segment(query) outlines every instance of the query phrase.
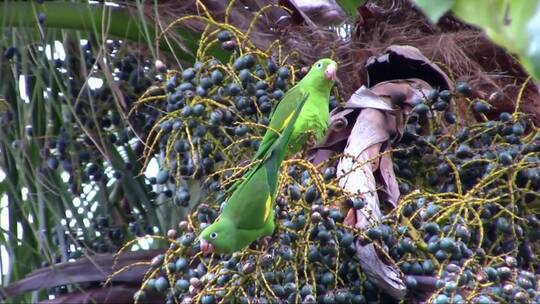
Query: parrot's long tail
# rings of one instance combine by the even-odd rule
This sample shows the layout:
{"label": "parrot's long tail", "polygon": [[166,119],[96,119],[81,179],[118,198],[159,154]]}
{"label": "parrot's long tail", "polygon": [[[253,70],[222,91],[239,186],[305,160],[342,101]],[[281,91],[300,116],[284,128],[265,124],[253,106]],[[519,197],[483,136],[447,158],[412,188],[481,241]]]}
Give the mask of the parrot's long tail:
{"label": "parrot's long tail", "polygon": [[307,94],[302,101],[298,105],[294,112],[289,115],[286,120],[287,124],[285,128],[276,140],[265,153],[261,162],[245,175],[248,181],[252,174],[257,171],[260,167],[264,166],[266,168],[268,176],[269,188],[271,192],[271,196],[274,197],[278,189],[279,181],[279,172],[281,164],[288,152],[288,145],[297,119],[305,103],[309,96]]}

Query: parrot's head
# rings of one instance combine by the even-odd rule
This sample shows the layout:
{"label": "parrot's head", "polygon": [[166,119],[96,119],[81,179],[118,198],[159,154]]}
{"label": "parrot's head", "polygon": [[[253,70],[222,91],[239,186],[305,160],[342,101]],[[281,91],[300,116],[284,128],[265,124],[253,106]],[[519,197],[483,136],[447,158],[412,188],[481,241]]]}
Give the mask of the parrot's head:
{"label": "parrot's head", "polygon": [[236,241],[237,234],[235,231],[235,227],[233,223],[221,217],[212,224],[204,229],[201,233],[199,238],[201,251],[206,254],[215,252],[216,253],[223,253],[228,254],[233,253],[237,242]]}
{"label": "parrot's head", "polygon": [[316,82],[316,85],[325,87],[329,86],[329,87],[333,86],[333,85],[336,80],[337,64],[334,60],[328,58],[324,58],[319,60],[313,64],[305,78],[309,78]]}

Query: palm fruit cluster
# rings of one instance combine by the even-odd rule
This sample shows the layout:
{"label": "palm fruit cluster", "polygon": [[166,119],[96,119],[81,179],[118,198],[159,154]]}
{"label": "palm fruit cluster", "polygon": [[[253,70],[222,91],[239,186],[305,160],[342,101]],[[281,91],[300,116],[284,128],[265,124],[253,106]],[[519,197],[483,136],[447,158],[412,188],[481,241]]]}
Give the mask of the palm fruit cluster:
{"label": "palm fruit cluster", "polygon": [[[409,298],[419,297],[434,303],[540,302],[536,277],[537,230],[540,222],[536,215],[540,185],[540,133],[521,112],[492,115],[490,106],[484,101],[469,98],[470,89],[467,83],[458,83],[455,91],[434,91],[418,102],[400,140],[394,146],[393,159],[402,194],[398,208],[388,211],[381,221],[362,231],[343,224],[344,208],[366,208],[362,196],[347,194],[338,186],[334,167],[318,168],[303,159],[294,158],[284,162],[279,197],[276,202],[277,230],[268,242],[258,240],[249,248],[233,255],[202,256],[196,235],[219,215],[219,196],[208,199],[194,210],[187,220],[181,222],[178,230],[172,229],[166,234],[170,247],[165,254],[155,257],[135,300],[142,301],[155,292],[163,293],[166,303],[215,303],[233,301],[244,303],[361,303],[394,301],[369,280],[362,271],[355,253],[355,242],[374,242],[388,253],[389,261],[401,270]],[[268,121],[264,103],[274,104],[293,82],[292,66],[286,71],[252,53],[235,58],[228,70],[215,60],[199,63],[167,81],[167,112],[156,126],[161,134],[160,148],[178,153],[170,161],[172,172],[180,172],[179,176],[208,176],[209,186],[218,191],[231,180],[231,172],[242,171],[232,160],[256,147],[261,126],[245,123],[250,121],[265,125]],[[213,165],[223,161],[218,175],[210,175],[202,160],[214,156]],[[430,293],[417,295],[420,277],[433,279]],[[169,181],[174,175],[159,172],[165,177],[159,181]],[[329,102],[331,108],[337,103],[333,100]]]}
{"label": "palm fruit cluster", "polygon": [[[416,105],[415,109],[419,119],[410,121],[393,157],[396,173],[401,179],[400,189],[405,196],[393,216],[400,218],[400,224],[392,228],[397,233],[395,245],[390,245],[390,254],[405,274],[437,276],[436,293],[429,299],[435,303],[492,303],[496,302],[539,303],[536,255],[539,251],[537,234],[538,224],[537,212],[540,187],[540,133],[528,118],[517,111],[510,113],[493,113],[490,105],[483,100],[467,98],[472,91],[467,83],[456,83],[456,92],[434,91]],[[463,123],[466,115],[478,117],[479,123]],[[466,111],[453,113],[448,106],[449,102],[456,110],[461,102]],[[423,120],[429,120],[431,128],[421,126]],[[416,284],[415,280],[407,280],[407,284],[413,288]]]}
{"label": "palm fruit cluster", "polygon": [[[209,57],[179,71],[169,71],[167,79],[163,87],[166,94],[157,96],[143,95],[135,105],[132,113],[144,112],[149,106],[158,108],[162,113],[156,120],[152,120],[153,125],[148,135],[146,155],[158,155],[162,158],[160,170],[151,181],[157,194],[166,198],[175,205],[181,207],[191,207],[193,202],[191,190],[185,181],[192,180],[204,181],[203,189],[209,194],[221,199],[224,189],[248,167],[246,161],[257,150],[261,136],[266,130],[273,106],[282,98],[289,87],[305,74],[306,69],[295,69],[294,65],[283,62],[279,56],[271,57],[257,50],[252,52],[235,52],[229,62],[223,62],[213,57]],[[231,41],[233,35],[228,31],[222,31],[217,34],[218,39],[224,42]],[[337,101],[333,98],[331,107],[336,107]]]}
{"label": "palm fruit cluster", "polygon": [[[164,192],[169,190],[168,184],[180,184],[183,179],[193,178],[200,179],[210,176],[216,171],[217,165],[227,159],[228,164],[241,159],[242,151],[258,149],[258,141],[254,136],[261,132],[268,123],[268,115],[274,103],[282,97],[292,72],[286,67],[279,68],[280,75],[276,79],[277,66],[273,61],[259,62],[253,54],[246,54],[235,59],[232,70],[216,59],[196,63],[193,67],[187,68],[169,78],[165,85],[167,93],[166,102],[164,106],[165,113],[157,122],[153,130],[158,151],[166,156],[162,168],[156,176],[156,184],[165,185]],[[174,194],[174,203],[187,207],[189,202],[189,190],[180,186]],[[220,191],[221,185],[218,179],[210,178],[206,186],[212,192]]]}
{"label": "palm fruit cluster", "polygon": [[[315,183],[323,188],[335,179],[335,169],[327,168],[322,176],[311,176],[315,168],[299,159],[289,161],[284,173],[288,178],[281,195],[277,201],[275,211],[277,215],[279,226],[269,242],[259,241],[250,248],[236,254],[204,256],[200,251],[197,235],[205,226],[213,222],[219,214],[219,210],[207,204],[200,205],[188,220],[181,222],[178,230],[170,230],[167,235],[171,247],[167,252],[154,258],[146,279],[141,288],[133,297],[138,301],[144,301],[147,295],[157,292],[164,293],[167,303],[218,303],[223,300],[244,303],[306,302],[311,303],[365,303],[369,301],[385,301],[390,300],[366,279],[355,256],[355,235],[364,234],[343,225],[343,217],[339,208],[326,206]],[[327,189],[324,201],[332,200],[339,201],[347,197],[340,191]],[[352,207],[363,208],[363,201],[359,198],[351,198],[346,201]]]}
{"label": "palm fruit cluster", "polygon": [[[132,117],[127,122],[124,118],[125,112],[144,91],[154,82],[160,82],[163,77],[151,61],[129,52],[121,42],[109,41],[106,46],[106,53],[113,69],[110,82],[105,79],[100,60],[96,58],[96,47],[89,41],[80,47],[80,57],[67,52],[65,59],[45,55],[45,48],[31,48],[24,50],[12,47],[3,54],[5,59],[17,72],[24,73],[30,102],[20,104],[19,116],[2,111],[1,125],[4,130],[2,141],[12,140],[11,145],[20,150],[20,156],[32,155],[24,165],[29,165],[37,180],[45,180],[45,200],[53,202],[47,207],[53,210],[65,200],[70,207],[74,199],[79,202],[71,211],[70,216],[52,211],[57,219],[67,222],[58,232],[53,224],[47,232],[56,244],[65,244],[66,256],[73,259],[86,250],[98,252],[114,252],[125,242],[126,234],[121,224],[115,223],[113,210],[108,210],[98,202],[104,199],[121,203],[126,212],[126,218],[134,235],[142,235],[153,230],[141,220],[141,212],[134,212],[134,207],[121,198],[130,191],[139,190],[137,201],[139,209],[149,208],[152,203],[150,183],[142,177],[137,177],[142,167],[137,161],[142,157],[143,145],[137,138],[144,136],[146,125],[157,112],[148,110]],[[47,59],[41,64],[23,66],[23,57],[33,55]],[[89,234],[85,227],[87,221],[98,234]],[[52,262],[59,262],[62,254],[58,254]],[[93,81],[102,82],[102,86],[92,86]],[[114,96],[113,90],[119,91],[121,96]],[[124,186],[129,185],[135,187],[125,191]],[[45,96],[34,102],[34,96]],[[33,115],[22,115],[24,110]]]}

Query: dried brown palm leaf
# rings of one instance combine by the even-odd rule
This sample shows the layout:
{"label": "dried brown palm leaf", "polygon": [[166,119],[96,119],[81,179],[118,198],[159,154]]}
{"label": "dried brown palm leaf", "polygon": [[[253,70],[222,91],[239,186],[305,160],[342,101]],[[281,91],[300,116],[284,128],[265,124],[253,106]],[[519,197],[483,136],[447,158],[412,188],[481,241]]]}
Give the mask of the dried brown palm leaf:
{"label": "dried brown palm leaf", "polygon": [[[79,291],[72,292],[58,296],[53,299],[41,301],[40,304],[70,304],[74,303],[83,304],[99,303],[104,304],[128,304],[133,303],[133,295],[139,290],[139,286],[133,285],[117,285],[113,286],[109,286],[105,288],[100,287],[86,288]],[[146,293],[146,299],[138,302],[142,304],[147,303],[161,303],[164,301],[164,297],[156,292],[152,293]]]}
{"label": "dried brown palm leaf", "polygon": [[[148,251],[140,251],[122,252],[116,257],[112,254],[99,254],[78,259],[72,262],[59,263],[46,268],[42,268],[31,273],[24,278],[9,285],[0,292],[1,298],[11,298],[25,293],[63,285],[96,282],[104,283],[110,276],[112,284],[127,284],[138,287],[140,286],[143,277],[149,267],[150,260],[164,250],[150,250]],[[111,277],[114,272],[129,265],[133,265],[129,269]],[[107,293],[96,293],[104,297]]]}
{"label": "dried brown palm leaf", "polygon": [[[313,155],[315,164],[324,161],[335,152],[343,153],[337,164],[337,176],[340,186],[348,192],[362,194],[367,206],[360,209],[349,208],[344,223],[363,230],[375,225],[384,218],[380,202],[387,202],[391,209],[397,205],[400,194],[391,159],[391,145],[393,141],[399,140],[416,99],[426,96],[434,87],[448,88],[451,86],[447,76],[416,49],[408,46],[391,46],[383,55],[373,58],[368,69],[370,80],[377,84],[369,89],[363,86],[354,93],[344,106],[336,108],[331,114],[331,124],[325,142],[321,144]],[[403,299],[407,293],[401,272],[388,256],[383,245],[376,242],[366,243],[359,238],[356,243],[358,256],[363,271],[373,283],[396,299]],[[423,282],[433,283],[434,279],[422,278]],[[384,72],[392,71],[394,74]]]}

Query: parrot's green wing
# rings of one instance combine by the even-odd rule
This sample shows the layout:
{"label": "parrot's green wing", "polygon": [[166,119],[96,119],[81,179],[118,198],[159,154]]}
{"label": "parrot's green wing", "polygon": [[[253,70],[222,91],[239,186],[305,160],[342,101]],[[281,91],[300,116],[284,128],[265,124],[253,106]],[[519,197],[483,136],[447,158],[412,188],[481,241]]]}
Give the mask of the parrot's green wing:
{"label": "parrot's green wing", "polygon": [[304,88],[300,83],[289,90],[281,100],[274,108],[270,116],[270,120],[269,127],[260,143],[259,147],[252,160],[260,159],[273,144],[277,139],[279,135],[274,131],[282,132],[287,125],[297,107],[305,99],[308,94],[308,90]]}
{"label": "parrot's green wing", "polygon": [[[307,97],[309,93],[305,91],[298,85],[290,89],[277,105],[273,109],[272,113],[270,115],[270,119],[269,128],[262,139],[258,149],[251,161],[260,160],[267,152],[269,148],[273,145],[280,135],[272,130],[277,131],[281,133],[287,125],[287,123],[291,118],[293,114],[298,107]],[[256,166],[249,169],[240,180],[236,181],[233,185],[226,190],[226,195],[229,196],[239,187],[249,174],[251,174]]]}
{"label": "parrot's green wing", "polygon": [[279,168],[287,153],[287,144],[293,131],[294,125],[309,95],[306,95],[297,105],[295,109],[291,112],[286,126],[282,133],[278,135],[272,146],[267,149],[267,152],[259,163],[247,172],[225,205],[221,216],[230,219],[234,222],[236,227],[240,229],[254,229],[261,228],[266,222],[272,211],[273,203],[277,190],[279,178]]}

